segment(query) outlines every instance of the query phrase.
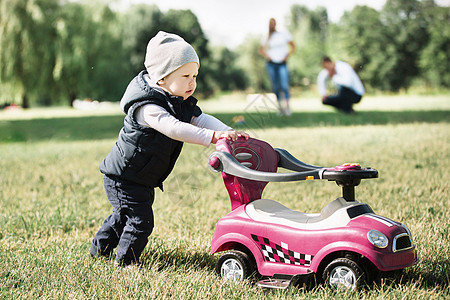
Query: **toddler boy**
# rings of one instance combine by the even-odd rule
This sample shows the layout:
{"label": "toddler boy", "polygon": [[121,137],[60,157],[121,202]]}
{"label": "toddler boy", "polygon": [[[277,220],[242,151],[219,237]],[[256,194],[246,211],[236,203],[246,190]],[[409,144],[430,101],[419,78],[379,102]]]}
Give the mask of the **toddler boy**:
{"label": "toddler boy", "polygon": [[177,35],[161,31],[148,42],[144,65],[147,69],[140,72],[129,84],[120,102],[120,107],[126,114],[118,139],[110,152],[100,165],[100,170],[104,175],[104,185],[107,197],[113,208],[112,214],[108,216],[92,241],[90,253],[93,257],[103,256],[110,257],[114,248],[118,247],[115,259],[117,263],[124,266],[139,263],[139,258],[147,243],[154,226],[152,206],[154,199],[154,187],[163,188],[163,182],[171,172],[185,142],[208,146],[223,137],[235,140],[238,136],[249,137],[246,133],[235,131],[214,117],[203,113],[197,105],[197,101],[192,95],[196,88],[196,79],[200,63],[197,54],[191,45]]}

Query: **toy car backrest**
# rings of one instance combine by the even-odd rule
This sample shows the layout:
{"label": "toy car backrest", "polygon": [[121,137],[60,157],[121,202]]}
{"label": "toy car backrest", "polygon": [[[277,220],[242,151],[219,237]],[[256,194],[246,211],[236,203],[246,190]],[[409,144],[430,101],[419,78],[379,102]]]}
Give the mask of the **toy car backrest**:
{"label": "toy car backrest", "polygon": [[[219,140],[216,145],[217,151],[221,151],[229,153],[244,166],[255,170],[269,172],[276,172],[278,165],[278,156],[274,149],[267,143],[263,141],[251,138],[247,140],[240,138],[235,141],[224,139]],[[256,181],[238,177],[222,172],[222,176],[231,201],[232,210],[242,205],[261,198],[264,189],[268,182]]]}

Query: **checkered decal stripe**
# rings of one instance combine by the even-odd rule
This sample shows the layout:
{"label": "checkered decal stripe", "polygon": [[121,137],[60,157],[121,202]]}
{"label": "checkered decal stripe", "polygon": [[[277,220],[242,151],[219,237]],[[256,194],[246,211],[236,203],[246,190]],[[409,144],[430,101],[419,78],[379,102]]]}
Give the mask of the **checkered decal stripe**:
{"label": "checkered decal stripe", "polygon": [[281,242],[281,246],[272,242],[269,239],[251,234],[253,240],[258,243],[263,253],[266,260],[272,262],[278,262],[288,264],[310,266],[312,261],[313,257],[312,255],[304,254],[289,250],[288,244]]}

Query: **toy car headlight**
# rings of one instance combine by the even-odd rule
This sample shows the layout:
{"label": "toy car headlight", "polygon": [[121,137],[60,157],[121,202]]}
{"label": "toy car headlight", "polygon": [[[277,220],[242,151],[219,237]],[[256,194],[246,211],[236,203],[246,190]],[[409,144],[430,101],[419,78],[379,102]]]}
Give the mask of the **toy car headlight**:
{"label": "toy car headlight", "polygon": [[375,246],[379,248],[386,248],[388,245],[388,240],[386,236],[382,233],[376,230],[370,230],[367,235],[368,240]]}

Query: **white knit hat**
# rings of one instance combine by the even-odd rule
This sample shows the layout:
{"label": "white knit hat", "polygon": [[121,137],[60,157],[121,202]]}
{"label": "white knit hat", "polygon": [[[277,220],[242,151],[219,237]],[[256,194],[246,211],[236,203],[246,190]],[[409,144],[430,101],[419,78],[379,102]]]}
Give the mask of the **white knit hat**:
{"label": "white knit hat", "polygon": [[151,81],[155,83],[159,80],[165,77],[185,64],[191,62],[196,62],[200,67],[199,59],[193,47],[178,35],[169,33],[160,30],[148,43],[146,53],[144,64],[150,77]]}

